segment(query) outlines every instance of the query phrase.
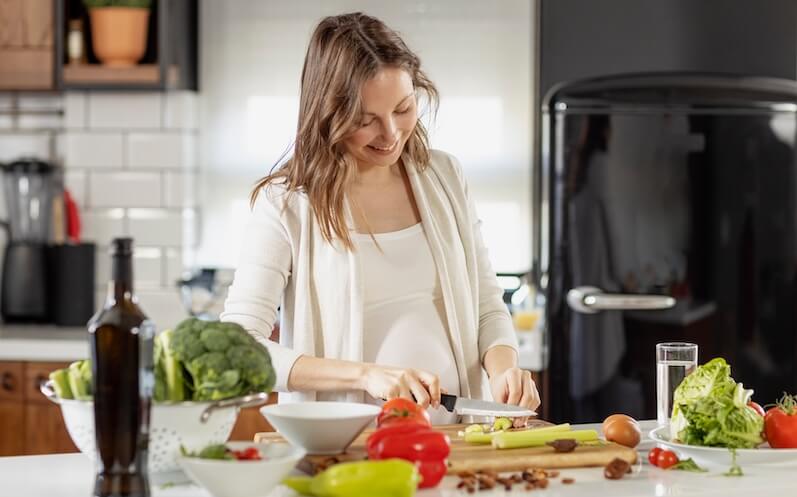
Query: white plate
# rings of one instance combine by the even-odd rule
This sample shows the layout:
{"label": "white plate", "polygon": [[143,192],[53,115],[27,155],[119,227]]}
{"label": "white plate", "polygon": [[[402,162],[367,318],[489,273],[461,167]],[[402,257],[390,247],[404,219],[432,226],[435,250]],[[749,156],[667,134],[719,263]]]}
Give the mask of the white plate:
{"label": "white plate", "polygon": [[[681,459],[690,457],[700,465],[731,466],[731,452],[728,448],[696,446],[670,441],[669,436],[669,426],[662,426],[650,431],[649,436],[656,444],[670,449],[677,453]],[[774,449],[765,444],[759,448],[753,449],[737,449],[737,462],[740,466],[751,465],[797,465],[797,449]]]}

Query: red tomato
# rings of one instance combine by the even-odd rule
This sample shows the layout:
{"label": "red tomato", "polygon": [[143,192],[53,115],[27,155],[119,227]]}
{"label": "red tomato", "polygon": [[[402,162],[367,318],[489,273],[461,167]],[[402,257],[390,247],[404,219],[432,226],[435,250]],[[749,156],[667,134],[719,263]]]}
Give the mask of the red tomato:
{"label": "red tomato", "polygon": [[396,423],[413,423],[425,426],[430,427],[431,423],[429,415],[424,408],[410,400],[402,398],[396,398],[390,400],[383,405],[382,410],[377,418],[377,426],[380,427]]}
{"label": "red tomato", "polygon": [[753,401],[749,401],[747,405],[753,409],[758,414],[763,417],[765,416],[765,412],[761,405]]}
{"label": "red tomato", "polygon": [[656,466],[657,467],[659,454],[662,452],[662,449],[658,447],[654,447],[656,448],[651,449],[648,454],[648,460],[651,465]]}
{"label": "red tomato", "polygon": [[663,469],[669,468],[679,462],[677,455],[673,451],[667,450],[662,450],[658,456],[657,462],[657,466]]}
{"label": "red tomato", "polygon": [[231,452],[236,460],[262,460],[262,457],[258,449],[254,447],[250,447],[240,450],[232,450]]}
{"label": "red tomato", "polygon": [[765,429],[766,437],[771,447],[776,448],[797,448],[797,396],[785,395],[777,402],[776,406],[771,408],[766,413],[765,418]]}

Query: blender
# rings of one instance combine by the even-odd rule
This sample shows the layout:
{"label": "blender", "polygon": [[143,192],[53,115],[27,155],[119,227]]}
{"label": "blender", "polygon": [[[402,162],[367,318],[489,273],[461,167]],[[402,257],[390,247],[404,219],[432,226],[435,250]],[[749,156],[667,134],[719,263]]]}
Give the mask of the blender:
{"label": "blender", "polygon": [[7,220],[0,223],[6,229],[8,237],[4,256],[2,278],[2,292],[0,296],[0,313],[5,322],[44,322],[48,319],[47,250],[51,226],[54,167],[49,163],[35,159],[21,159],[2,166],[4,177],[4,190],[7,206]]}

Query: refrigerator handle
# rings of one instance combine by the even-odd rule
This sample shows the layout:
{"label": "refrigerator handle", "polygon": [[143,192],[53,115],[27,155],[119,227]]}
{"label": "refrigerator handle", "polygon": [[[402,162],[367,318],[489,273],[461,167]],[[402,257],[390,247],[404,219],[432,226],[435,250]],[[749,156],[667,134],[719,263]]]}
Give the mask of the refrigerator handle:
{"label": "refrigerator handle", "polygon": [[592,314],[608,310],[659,310],[673,308],[677,302],[673,297],[662,295],[607,294],[599,288],[587,286],[581,286],[568,290],[567,301],[571,309],[577,312]]}

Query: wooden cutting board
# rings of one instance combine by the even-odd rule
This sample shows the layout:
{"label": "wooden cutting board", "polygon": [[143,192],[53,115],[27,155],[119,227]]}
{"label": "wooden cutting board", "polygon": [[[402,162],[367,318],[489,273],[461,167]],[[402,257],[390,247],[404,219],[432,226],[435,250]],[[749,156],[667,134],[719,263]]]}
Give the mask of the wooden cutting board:
{"label": "wooden cutting board", "polygon": [[[476,445],[466,443],[457,433],[467,425],[458,424],[454,425],[435,426],[435,429],[445,432],[451,440],[451,453],[448,459],[450,475],[465,471],[490,470],[499,472],[520,471],[530,468],[543,468],[547,469],[604,466],[617,457],[633,464],[637,461],[637,451],[611,442],[602,442],[597,445],[579,445],[572,453],[556,453],[550,446],[541,447],[497,450],[490,445]],[[365,443],[368,435],[375,430],[367,429],[359,436],[344,453],[335,456],[321,455],[307,455],[298,467],[303,471],[313,474],[335,463],[366,459]],[[255,442],[270,443],[285,443],[284,439],[276,432],[255,434]],[[547,425],[546,421],[538,423]]]}

